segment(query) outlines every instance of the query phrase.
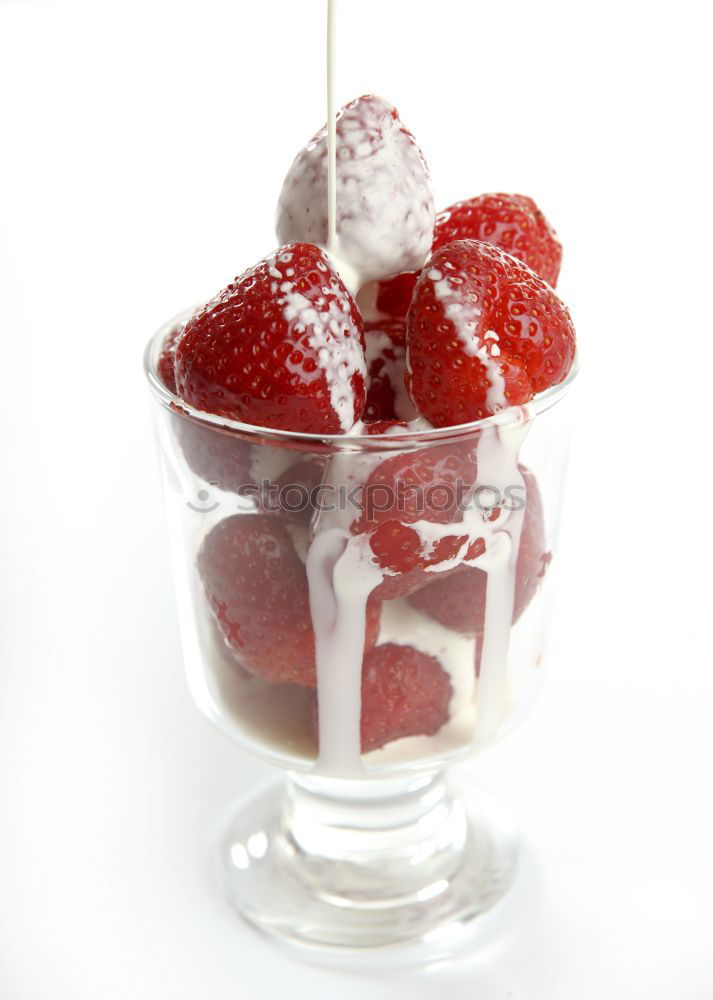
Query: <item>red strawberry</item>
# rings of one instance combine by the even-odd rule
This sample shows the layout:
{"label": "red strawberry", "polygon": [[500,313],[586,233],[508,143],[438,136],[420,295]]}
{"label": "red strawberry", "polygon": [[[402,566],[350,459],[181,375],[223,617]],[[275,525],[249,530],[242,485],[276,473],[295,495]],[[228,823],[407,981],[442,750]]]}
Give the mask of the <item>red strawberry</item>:
{"label": "red strawberry", "polygon": [[449,677],[437,659],[410,646],[388,643],[374,648],[364,659],[362,675],[361,743],[363,753],[376,749],[395,739],[408,736],[435,735],[448,720],[452,689]]}
{"label": "red strawberry", "polygon": [[510,405],[524,404],[536,394],[566,378],[575,355],[575,333],[568,311],[549,286],[525,265],[498,249],[482,242],[464,240],[451,243],[434,254],[418,280],[409,312],[407,330],[408,355],[407,388],[420,413],[438,428],[478,420]]}
{"label": "red strawberry", "polygon": [[[376,96],[362,96],[342,108],[337,117],[337,231],[339,242],[339,255],[365,282],[421,267],[431,248],[435,213],[430,176],[424,158],[411,133],[404,127],[395,108]],[[300,152],[289,170],[280,195],[277,216],[277,233],[279,241],[307,240],[324,246],[327,242],[327,134],[323,127]]]}
{"label": "red strawberry", "polygon": [[374,302],[376,310],[387,317],[406,318],[413,294],[420,272],[409,271],[399,274],[390,279],[378,283]]}
{"label": "red strawberry", "polygon": [[405,323],[401,320],[365,323],[367,378],[367,393],[363,419],[369,422],[394,421],[406,421],[414,418],[416,413],[406,391],[404,382],[406,349],[405,336]]}
{"label": "red strawberry", "polygon": [[176,393],[175,362],[175,358],[177,343],[185,328],[185,323],[178,323],[170,330],[165,339],[162,348],[157,364],[157,372],[164,385],[174,394]]}
{"label": "red strawberry", "polygon": [[[501,249],[526,264],[551,286],[555,288],[562,260],[562,247],[553,228],[532,199],[523,195],[498,193],[482,195],[453,205],[437,215],[432,248],[432,253],[455,240],[472,239],[488,243]],[[419,273],[406,272],[369,287],[368,299],[379,314],[389,317],[406,318]]]}
{"label": "red strawberry", "polygon": [[[197,558],[198,569],[209,604],[226,641],[243,667],[271,681],[288,682],[312,687],[316,685],[315,640],[310,614],[308,586],[305,568],[296,553],[286,526],[276,517],[269,515],[233,515],[218,523],[205,538]],[[372,600],[367,609],[367,650],[374,644],[379,628],[380,605]]]}
{"label": "red strawberry", "polygon": [[[361,748],[364,753],[380,748],[393,740],[408,736],[435,735],[448,720],[452,689],[449,677],[437,659],[409,645],[388,643],[377,646],[365,656],[362,669],[361,706]],[[315,702],[315,733],[317,715]]]}
{"label": "red strawberry", "polygon": [[[487,576],[480,568],[462,566],[445,578],[437,577],[425,587],[410,597],[410,602],[417,608],[453,630],[467,634],[482,634],[484,620]],[[526,503],[517,561],[513,624],[517,621],[529,605],[541,582],[552,555],[546,551],[544,518],[541,495],[534,475],[523,466],[518,466],[526,484]]]}
{"label": "red strawberry", "polygon": [[[278,511],[294,514],[299,497],[307,494],[321,482],[325,461],[313,456],[299,457],[297,453],[277,450],[273,445],[252,445],[236,436],[227,429],[202,425],[178,410],[172,419],[175,435],[186,461],[193,473],[212,485],[226,491],[237,492],[249,486],[252,496],[258,497],[254,487],[260,487],[261,509],[268,509],[266,501]],[[185,326],[183,322],[172,328],[164,342],[157,366],[157,372],[166,386],[175,393],[175,355],[177,342]],[[264,480],[278,496],[276,501],[271,501],[271,495],[263,497]],[[307,503],[298,513],[309,519],[311,509]]]}
{"label": "red strawberry", "polygon": [[365,371],[363,325],[355,303],[323,251],[313,245],[300,243],[284,246],[239,277],[188,321],[176,350],[176,380],[179,395],[197,409],[259,426],[312,433],[343,433],[361,416],[365,397]]}
{"label": "red strawberry", "polygon": [[499,248],[524,263],[552,287],[556,285],[562,258],[562,247],[553,228],[532,199],[524,195],[496,193],[487,194],[454,204],[437,216],[433,247],[433,252],[454,241],[466,239],[478,240]]}
{"label": "red strawberry", "polygon": [[[391,521],[373,531],[370,538],[370,546],[377,564],[387,571],[387,575],[374,591],[373,596],[382,601],[405,597],[415,593],[432,581],[435,575],[434,566],[455,560],[475,559],[485,551],[485,544],[483,538],[474,538],[468,533],[457,534],[457,525],[452,532],[437,542],[432,552],[426,555],[427,547],[418,531],[398,521]],[[457,567],[438,570],[438,579],[444,579],[456,572]],[[396,570],[392,569],[395,561],[403,568]]]}
{"label": "red strawberry", "polygon": [[[374,559],[388,575],[373,593],[381,599],[400,597],[413,592],[431,579],[429,569],[459,557],[473,559],[483,551],[483,541],[458,528],[462,518],[461,504],[475,481],[477,469],[474,449],[467,445],[449,445],[396,454],[381,461],[370,473],[360,492],[361,513],[350,528],[354,534],[367,534]],[[449,524],[453,530],[442,530]]]}
{"label": "red strawberry", "polygon": [[[236,492],[247,484],[252,484],[249,472],[251,461],[251,449],[248,443],[219,428],[207,428],[178,411],[171,419],[176,439],[187,463],[193,473],[210,484],[224,490]],[[157,372],[162,381],[170,391],[176,394],[175,361],[177,343],[185,328],[185,323],[179,323],[171,329],[164,341],[157,365]]]}

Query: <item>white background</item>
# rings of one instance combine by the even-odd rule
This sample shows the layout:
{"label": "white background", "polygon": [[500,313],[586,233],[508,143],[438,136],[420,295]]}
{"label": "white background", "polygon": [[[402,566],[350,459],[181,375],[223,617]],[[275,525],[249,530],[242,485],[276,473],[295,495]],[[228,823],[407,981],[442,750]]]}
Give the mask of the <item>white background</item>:
{"label": "white background", "polygon": [[221,900],[210,870],[212,838],[235,799],[269,770],[226,742],[192,707],[183,681],[155,454],[139,358],[146,339],[166,317],[212,293],[271,248],[274,201],[291,158],[324,119],[322,0],[214,3],[0,2],[1,195],[0,270],[2,489],[0,736],[0,1000],[147,1000],[398,997],[494,1000],[709,999],[713,994],[713,659],[711,655],[710,405],[711,391],[711,165],[703,146],[710,125],[706,37],[698,3],[600,3],[341,0],[339,99],[373,89],[396,102],[430,160],[440,205],[487,190],[523,191],[537,197],[566,245],[561,290],[571,305],[581,344],[578,421],[561,558],[561,586],[546,695],[529,722],[503,745],[469,766],[516,808],[527,846],[520,884],[492,938],[455,963],[422,969],[319,969],[297,962],[244,929]]}

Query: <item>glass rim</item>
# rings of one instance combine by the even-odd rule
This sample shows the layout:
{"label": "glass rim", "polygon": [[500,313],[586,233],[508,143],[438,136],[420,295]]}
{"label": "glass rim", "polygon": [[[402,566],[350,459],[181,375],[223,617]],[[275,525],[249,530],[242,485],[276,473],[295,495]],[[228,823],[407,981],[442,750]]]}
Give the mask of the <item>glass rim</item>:
{"label": "glass rim", "polygon": [[282,430],[246,423],[196,409],[166,387],[158,375],[157,364],[161,348],[168,333],[175,325],[188,319],[196,310],[187,308],[159,327],[147,343],[143,356],[144,373],[154,397],[165,409],[219,433],[228,433],[232,436],[292,447],[301,446],[322,450],[325,446],[340,450],[353,450],[415,447],[469,436],[491,427],[503,427],[521,422],[523,409],[527,411],[528,419],[549,409],[564,397],[579,373],[579,355],[576,351],[571,369],[565,379],[540,393],[524,406],[510,406],[492,415],[472,422],[440,428],[432,427],[391,434],[324,434]]}

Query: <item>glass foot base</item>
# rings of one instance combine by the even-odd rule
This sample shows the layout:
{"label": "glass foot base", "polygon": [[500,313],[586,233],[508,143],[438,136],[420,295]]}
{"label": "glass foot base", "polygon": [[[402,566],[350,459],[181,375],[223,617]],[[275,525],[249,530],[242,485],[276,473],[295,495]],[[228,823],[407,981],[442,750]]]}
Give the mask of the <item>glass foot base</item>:
{"label": "glass foot base", "polygon": [[426,943],[448,951],[449,941],[456,947],[471,924],[493,907],[511,885],[516,867],[517,839],[512,823],[495,798],[483,790],[434,774],[397,780],[349,781],[291,775],[285,785],[275,784],[245,801],[228,829],[222,852],[223,872],[230,900],[245,919],[265,933],[293,944],[333,950],[381,950]]}

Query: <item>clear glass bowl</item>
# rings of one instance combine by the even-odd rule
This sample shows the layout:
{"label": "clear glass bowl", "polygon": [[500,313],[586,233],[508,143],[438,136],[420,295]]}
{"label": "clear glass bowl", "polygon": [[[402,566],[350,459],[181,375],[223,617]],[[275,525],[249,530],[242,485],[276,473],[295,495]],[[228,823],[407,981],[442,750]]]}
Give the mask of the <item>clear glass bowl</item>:
{"label": "clear glass bowl", "polygon": [[557,561],[557,539],[570,424],[566,394],[576,372],[525,407],[511,408],[483,421],[454,428],[325,437],[251,427],[194,410],[167,390],[156,372],[161,346],[179,317],[157,332],[146,350],[145,365],[154,400],[186,668],[192,694],[201,710],[230,737],[287,773],[286,781],[244,803],[226,836],[223,855],[226,886],[239,911],[255,925],[291,942],[336,948],[376,948],[447,937],[492,906],[511,882],[517,856],[513,828],[497,803],[475,788],[456,789],[445,767],[499,740],[528,714],[541,688]]}

